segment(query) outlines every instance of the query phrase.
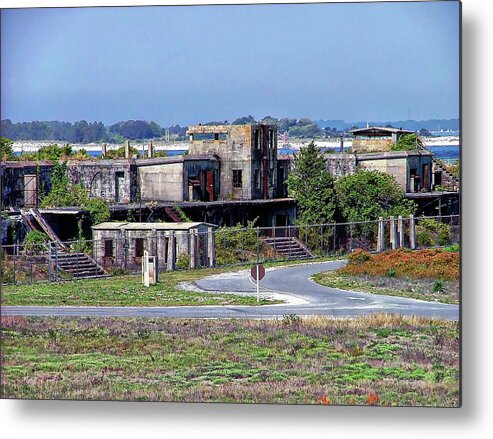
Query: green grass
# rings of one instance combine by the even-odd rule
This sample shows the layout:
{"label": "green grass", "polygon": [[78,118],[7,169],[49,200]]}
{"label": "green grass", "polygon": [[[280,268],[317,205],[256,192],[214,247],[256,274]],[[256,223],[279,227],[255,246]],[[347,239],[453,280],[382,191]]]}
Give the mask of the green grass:
{"label": "green grass", "polygon": [[437,291],[434,287],[436,281],[429,279],[405,279],[388,276],[365,276],[347,275],[337,270],[314,274],[313,280],[318,283],[325,286],[344,290],[365,292],[376,294],[403,297],[443,303],[455,304],[459,304],[459,281],[440,281],[443,286],[443,291]]}
{"label": "green grass", "polygon": [[325,400],[335,404],[367,405],[369,394],[377,393],[379,405],[443,406],[454,407],[459,405],[459,323],[384,315],[350,320],[338,320],[319,317],[309,318],[287,318],[275,321],[239,320],[92,318],[3,317],[2,373],[1,389],[3,398],[150,400],[155,401],[318,404]]}
{"label": "green grass", "polygon": [[158,284],[148,287],[142,285],[140,276],[121,276],[102,279],[92,279],[54,283],[40,283],[2,287],[2,305],[72,306],[174,306],[197,305],[260,305],[279,302],[263,299],[257,304],[256,297],[214,293],[186,291],[179,287],[179,282],[192,281],[208,274],[220,273],[220,270],[198,270],[194,271],[181,271],[162,273]]}
{"label": "green grass", "polygon": [[[76,281],[67,281],[56,283],[39,282],[34,284],[8,285],[2,287],[2,305],[7,306],[35,305],[42,306],[174,306],[197,305],[260,305],[281,303],[277,300],[261,299],[259,303],[254,296],[242,296],[230,294],[184,291],[179,284],[183,282],[191,282],[209,275],[240,270],[246,267],[231,267],[165,272],[160,274],[158,285],[147,287],[142,286],[140,275],[126,276],[117,276],[101,279],[88,279]],[[306,263],[306,261],[295,261],[287,263],[267,263],[265,267],[271,267]]]}

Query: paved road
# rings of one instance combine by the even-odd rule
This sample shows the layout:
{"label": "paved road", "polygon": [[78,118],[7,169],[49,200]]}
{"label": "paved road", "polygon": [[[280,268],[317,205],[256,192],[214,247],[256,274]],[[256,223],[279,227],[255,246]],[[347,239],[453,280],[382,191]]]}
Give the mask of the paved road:
{"label": "paved road", "polygon": [[[282,293],[293,299],[291,304],[257,306],[193,306],[169,307],[2,307],[2,315],[98,316],[117,316],[221,318],[277,318],[287,314],[340,316],[347,317],[385,312],[457,320],[459,316],[459,306],[417,300],[347,291],[324,287],[313,282],[309,279],[315,273],[337,268],[343,265],[343,261],[330,261],[268,270],[265,278],[261,282],[263,296],[273,291]],[[254,293],[255,287],[250,280],[248,271],[210,276],[195,283],[203,290],[211,291]]]}

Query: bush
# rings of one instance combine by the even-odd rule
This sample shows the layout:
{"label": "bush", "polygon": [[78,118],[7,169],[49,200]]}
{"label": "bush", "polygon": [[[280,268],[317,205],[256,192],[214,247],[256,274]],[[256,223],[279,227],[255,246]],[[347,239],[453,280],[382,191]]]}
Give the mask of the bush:
{"label": "bush", "polygon": [[230,265],[255,259],[257,251],[261,244],[260,239],[257,239],[257,233],[254,227],[256,220],[249,221],[245,229],[240,223],[233,227],[222,227],[217,230],[215,235],[216,253],[216,261],[218,265]]}
{"label": "bush", "polygon": [[416,233],[418,246],[443,246],[450,243],[451,235],[451,230],[449,225],[444,223],[439,222],[433,219],[420,219],[416,227]]}
{"label": "bush", "polygon": [[370,260],[371,258],[370,254],[361,249],[357,249],[350,253],[348,259],[350,264],[361,264]]}
{"label": "bush", "polygon": [[26,236],[23,242],[26,251],[30,253],[38,254],[46,251],[46,244],[49,240],[48,236],[44,233],[39,231],[30,231]]}
{"label": "bush", "polygon": [[101,198],[92,198],[87,201],[86,207],[90,214],[92,223],[94,225],[107,221],[111,216],[109,208],[107,203]]}
{"label": "bush", "polygon": [[181,254],[176,258],[175,268],[179,270],[187,270],[190,266],[190,262],[189,255],[184,253]]}

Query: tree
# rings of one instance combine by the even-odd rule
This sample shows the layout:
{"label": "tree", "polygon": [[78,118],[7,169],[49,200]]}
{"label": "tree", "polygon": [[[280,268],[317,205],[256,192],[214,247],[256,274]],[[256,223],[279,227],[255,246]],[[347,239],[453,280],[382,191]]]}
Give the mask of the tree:
{"label": "tree", "polygon": [[352,222],[377,220],[380,217],[398,216],[396,215],[408,216],[414,213],[416,207],[414,203],[404,198],[404,192],[398,184],[394,177],[389,174],[376,171],[360,170],[353,174],[345,176],[339,179],[335,184],[336,189],[339,209],[345,220]]}
{"label": "tree", "polygon": [[303,225],[314,224],[325,224],[333,221],[336,210],[336,195],[333,178],[327,169],[326,160],[321,152],[316,147],[312,141],[307,147],[302,147],[299,154],[294,155],[294,166],[288,178],[288,188],[290,195],[297,199],[298,207],[298,222]]}
{"label": "tree", "polygon": [[16,158],[15,154],[13,150],[13,143],[10,139],[3,137],[1,137],[0,150],[0,160],[4,161],[9,160],[15,160]]}
{"label": "tree", "polygon": [[232,125],[240,125],[251,124],[256,122],[255,118],[251,115],[247,116],[241,117],[233,121]]}
{"label": "tree", "polygon": [[391,151],[404,151],[417,149],[424,146],[422,141],[419,136],[414,133],[409,133],[401,136],[397,142],[391,146]]}

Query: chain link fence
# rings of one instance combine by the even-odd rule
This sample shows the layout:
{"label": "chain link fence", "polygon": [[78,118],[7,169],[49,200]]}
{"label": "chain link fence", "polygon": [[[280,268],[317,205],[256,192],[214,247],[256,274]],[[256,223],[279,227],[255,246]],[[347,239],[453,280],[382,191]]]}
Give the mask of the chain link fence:
{"label": "chain link fence", "polygon": [[[140,273],[143,251],[148,251],[150,256],[157,256],[158,272],[205,267],[241,266],[256,263],[320,258],[347,254],[358,248],[371,252],[403,247],[408,248],[418,248],[442,247],[460,243],[460,215],[447,216],[384,219],[373,221],[311,225],[246,228],[238,227],[222,227],[215,230],[211,234],[188,231],[174,234],[134,234],[130,237],[115,237],[111,239],[70,241],[62,243],[50,242],[26,245],[18,244],[1,246],[2,266],[1,278],[2,284],[12,284],[74,280],[95,277]],[[381,250],[379,246],[379,226],[382,234]]]}

